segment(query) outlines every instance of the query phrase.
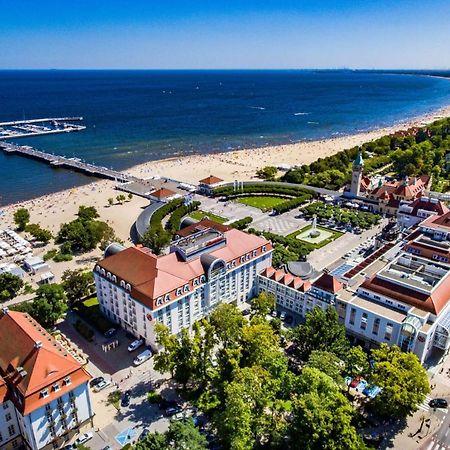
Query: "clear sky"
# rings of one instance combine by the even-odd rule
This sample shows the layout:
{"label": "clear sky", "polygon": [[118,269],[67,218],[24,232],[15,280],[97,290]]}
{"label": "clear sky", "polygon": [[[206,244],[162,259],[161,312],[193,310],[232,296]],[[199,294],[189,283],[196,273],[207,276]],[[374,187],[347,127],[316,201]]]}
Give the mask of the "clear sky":
{"label": "clear sky", "polygon": [[0,68],[150,68],[359,68],[450,68],[450,0],[184,0],[0,0]]}

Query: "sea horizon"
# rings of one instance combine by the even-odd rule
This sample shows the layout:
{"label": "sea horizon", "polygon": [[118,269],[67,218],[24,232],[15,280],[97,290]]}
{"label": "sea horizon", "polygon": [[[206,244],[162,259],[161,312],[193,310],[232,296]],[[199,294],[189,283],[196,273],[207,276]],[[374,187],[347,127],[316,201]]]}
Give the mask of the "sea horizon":
{"label": "sea horizon", "polygon": [[[96,70],[82,69],[18,70],[0,70],[0,121],[63,116],[83,116],[87,129],[81,132],[64,135],[17,140],[16,143],[31,145],[41,150],[72,156],[122,170],[145,162],[195,154],[204,154],[344,136],[391,126],[428,114],[450,104],[450,80],[441,77],[450,76],[450,71],[413,71],[394,71],[339,69],[288,69],[136,70],[118,69]],[[0,179],[0,206],[88,183],[95,179],[63,170],[56,170],[38,162],[0,152],[0,165],[2,172]]]}

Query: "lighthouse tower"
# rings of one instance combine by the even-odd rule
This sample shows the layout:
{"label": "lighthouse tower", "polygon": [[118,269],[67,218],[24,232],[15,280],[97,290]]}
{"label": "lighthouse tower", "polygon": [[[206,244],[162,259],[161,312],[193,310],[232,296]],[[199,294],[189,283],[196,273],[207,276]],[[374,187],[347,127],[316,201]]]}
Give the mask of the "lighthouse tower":
{"label": "lighthouse tower", "polygon": [[361,182],[363,173],[363,166],[364,164],[361,152],[359,152],[356,158],[353,163],[352,170],[352,176],[351,180],[350,193],[352,197],[359,197],[360,193]]}

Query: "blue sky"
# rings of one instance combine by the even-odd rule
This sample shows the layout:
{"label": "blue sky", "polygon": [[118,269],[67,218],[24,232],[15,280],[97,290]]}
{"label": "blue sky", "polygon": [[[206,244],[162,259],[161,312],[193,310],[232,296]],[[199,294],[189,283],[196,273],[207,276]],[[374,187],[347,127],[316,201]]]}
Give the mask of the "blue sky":
{"label": "blue sky", "polygon": [[0,68],[143,68],[344,68],[450,68],[450,0],[250,0],[244,1],[204,0],[145,0],[39,0],[0,0],[1,13],[0,32]]}

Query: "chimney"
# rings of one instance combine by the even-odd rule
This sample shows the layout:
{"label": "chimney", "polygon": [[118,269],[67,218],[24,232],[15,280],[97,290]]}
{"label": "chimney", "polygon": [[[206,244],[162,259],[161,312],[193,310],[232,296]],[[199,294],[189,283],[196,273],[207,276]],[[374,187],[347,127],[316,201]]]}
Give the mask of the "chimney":
{"label": "chimney", "polygon": [[37,349],[41,348],[42,346],[42,342],[38,340],[36,342],[35,340],[34,348]]}

